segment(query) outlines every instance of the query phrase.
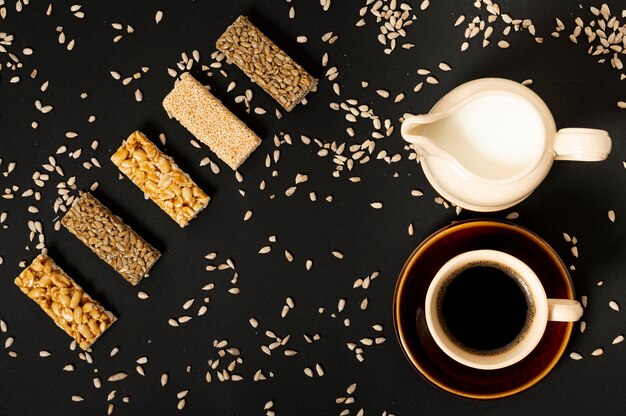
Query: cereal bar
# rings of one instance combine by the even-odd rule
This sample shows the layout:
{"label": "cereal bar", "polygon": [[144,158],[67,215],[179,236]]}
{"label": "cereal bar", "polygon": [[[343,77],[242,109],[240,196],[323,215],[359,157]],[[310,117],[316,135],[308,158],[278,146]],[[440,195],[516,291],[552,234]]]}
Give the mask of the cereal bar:
{"label": "cereal bar", "polygon": [[111,158],[112,162],[137,186],[164,211],[182,227],[186,226],[198,213],[204,209],[210,200],[209,196],[197,186],[193,180],[174,163],[173,159],[162,152],[144,135],[137,130],[129,136]]}
{"label": "cereal bar", "polygon": [[283,51],[244,16],[240,16],[221,36],[216,43],[217,49],[224,53],[228,61],[236,64],[251,80],[259,85],[289,112],[316,86],[318,81]]}
{"label": "cereal bar", "polygon": [[160,252],[154,248],[106,207],[98,200],[89,193],[82,193],[80,197],[76,200],[61,221],[62,225],[66,228],[132,285],[138,284],[149,271],[160,256]]}
{"label": "cereal bar", "polygon": [[235,171],[261,143],[259,137],[231,112],[199,82],[186,72],[163,101],[163,106],[167,112],[169,117],[174,117],[198,139],[205,144],[222,160]]}
{"label": "cereal bar", "polygon": [[14,280],[19,289],[38,304],[53,320],[56,324],[75,340],[83,350],[87,350],[117,319],[114,315],[83,291],[79,285],[72,279],[48,256],[43,254],[36,257],[32,263]]}

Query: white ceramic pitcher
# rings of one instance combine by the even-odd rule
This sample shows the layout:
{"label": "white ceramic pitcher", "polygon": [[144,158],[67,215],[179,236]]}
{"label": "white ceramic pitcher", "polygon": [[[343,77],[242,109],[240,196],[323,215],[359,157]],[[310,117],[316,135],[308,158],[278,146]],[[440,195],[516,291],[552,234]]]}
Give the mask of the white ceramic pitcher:
{"label": "white ceramic pitcher", "polygon": [[402,124],[401,134],[406,141],[412,144],[417,153],[426,177],[437,192],[453,203],[465,209],[483,212],[502,210],[521,202],[541,183],[548,173],[554,160],[600,161],[606,159],[611,150],[611,139],[605,130],[577,128],[557,129],[552,115],[544,102],[533,91],[514,81],[496,78],[485,78],[468,82],[454,89],[437,102],[428,114],[409,117]]}

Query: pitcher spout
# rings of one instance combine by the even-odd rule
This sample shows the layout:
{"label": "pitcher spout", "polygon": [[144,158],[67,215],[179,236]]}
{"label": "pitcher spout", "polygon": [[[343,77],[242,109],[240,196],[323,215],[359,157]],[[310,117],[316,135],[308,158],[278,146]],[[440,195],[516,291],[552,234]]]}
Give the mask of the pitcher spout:
{"label": "pitcher spout", "polygon": [[433,140],[426,136],[422,135],[423,130],[425,126],[433,122],[431,113],[424,115],[418,115],[412,116],[404,120],[401,127],[401,135],[405,141],[412,144],[418,155],[424,158],[432,156],[441,157],[446,156],[446,152],[434,143]]}

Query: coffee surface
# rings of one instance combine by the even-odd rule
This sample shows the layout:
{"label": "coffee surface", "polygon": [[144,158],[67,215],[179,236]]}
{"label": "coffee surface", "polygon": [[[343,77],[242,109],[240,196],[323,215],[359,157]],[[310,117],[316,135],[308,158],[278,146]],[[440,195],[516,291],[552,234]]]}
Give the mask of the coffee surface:
{"label": "coffee surface", "polygon": [[461,347],[473,352],[498,353],[514,342],[525,329],[530,318],[528,299],[521,282],[500,268],[485,266],[473,266],[462,271],[440,292],[439,313],[446,333]]}

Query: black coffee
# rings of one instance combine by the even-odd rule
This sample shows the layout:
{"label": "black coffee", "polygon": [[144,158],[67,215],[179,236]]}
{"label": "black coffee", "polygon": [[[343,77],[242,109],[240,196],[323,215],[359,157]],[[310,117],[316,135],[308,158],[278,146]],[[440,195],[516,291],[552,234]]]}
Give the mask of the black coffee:
{"label": "black coffee", "polygon": [[463,348],[475,352],[488,354],[500,352],[507,349],[525,329],[534,314],[534,307],[529,307],[529,295],[520,281],[511,274],[497,267],[477,265],[463,270],[443,288],[439,295],[439,316],[447,335]]}

